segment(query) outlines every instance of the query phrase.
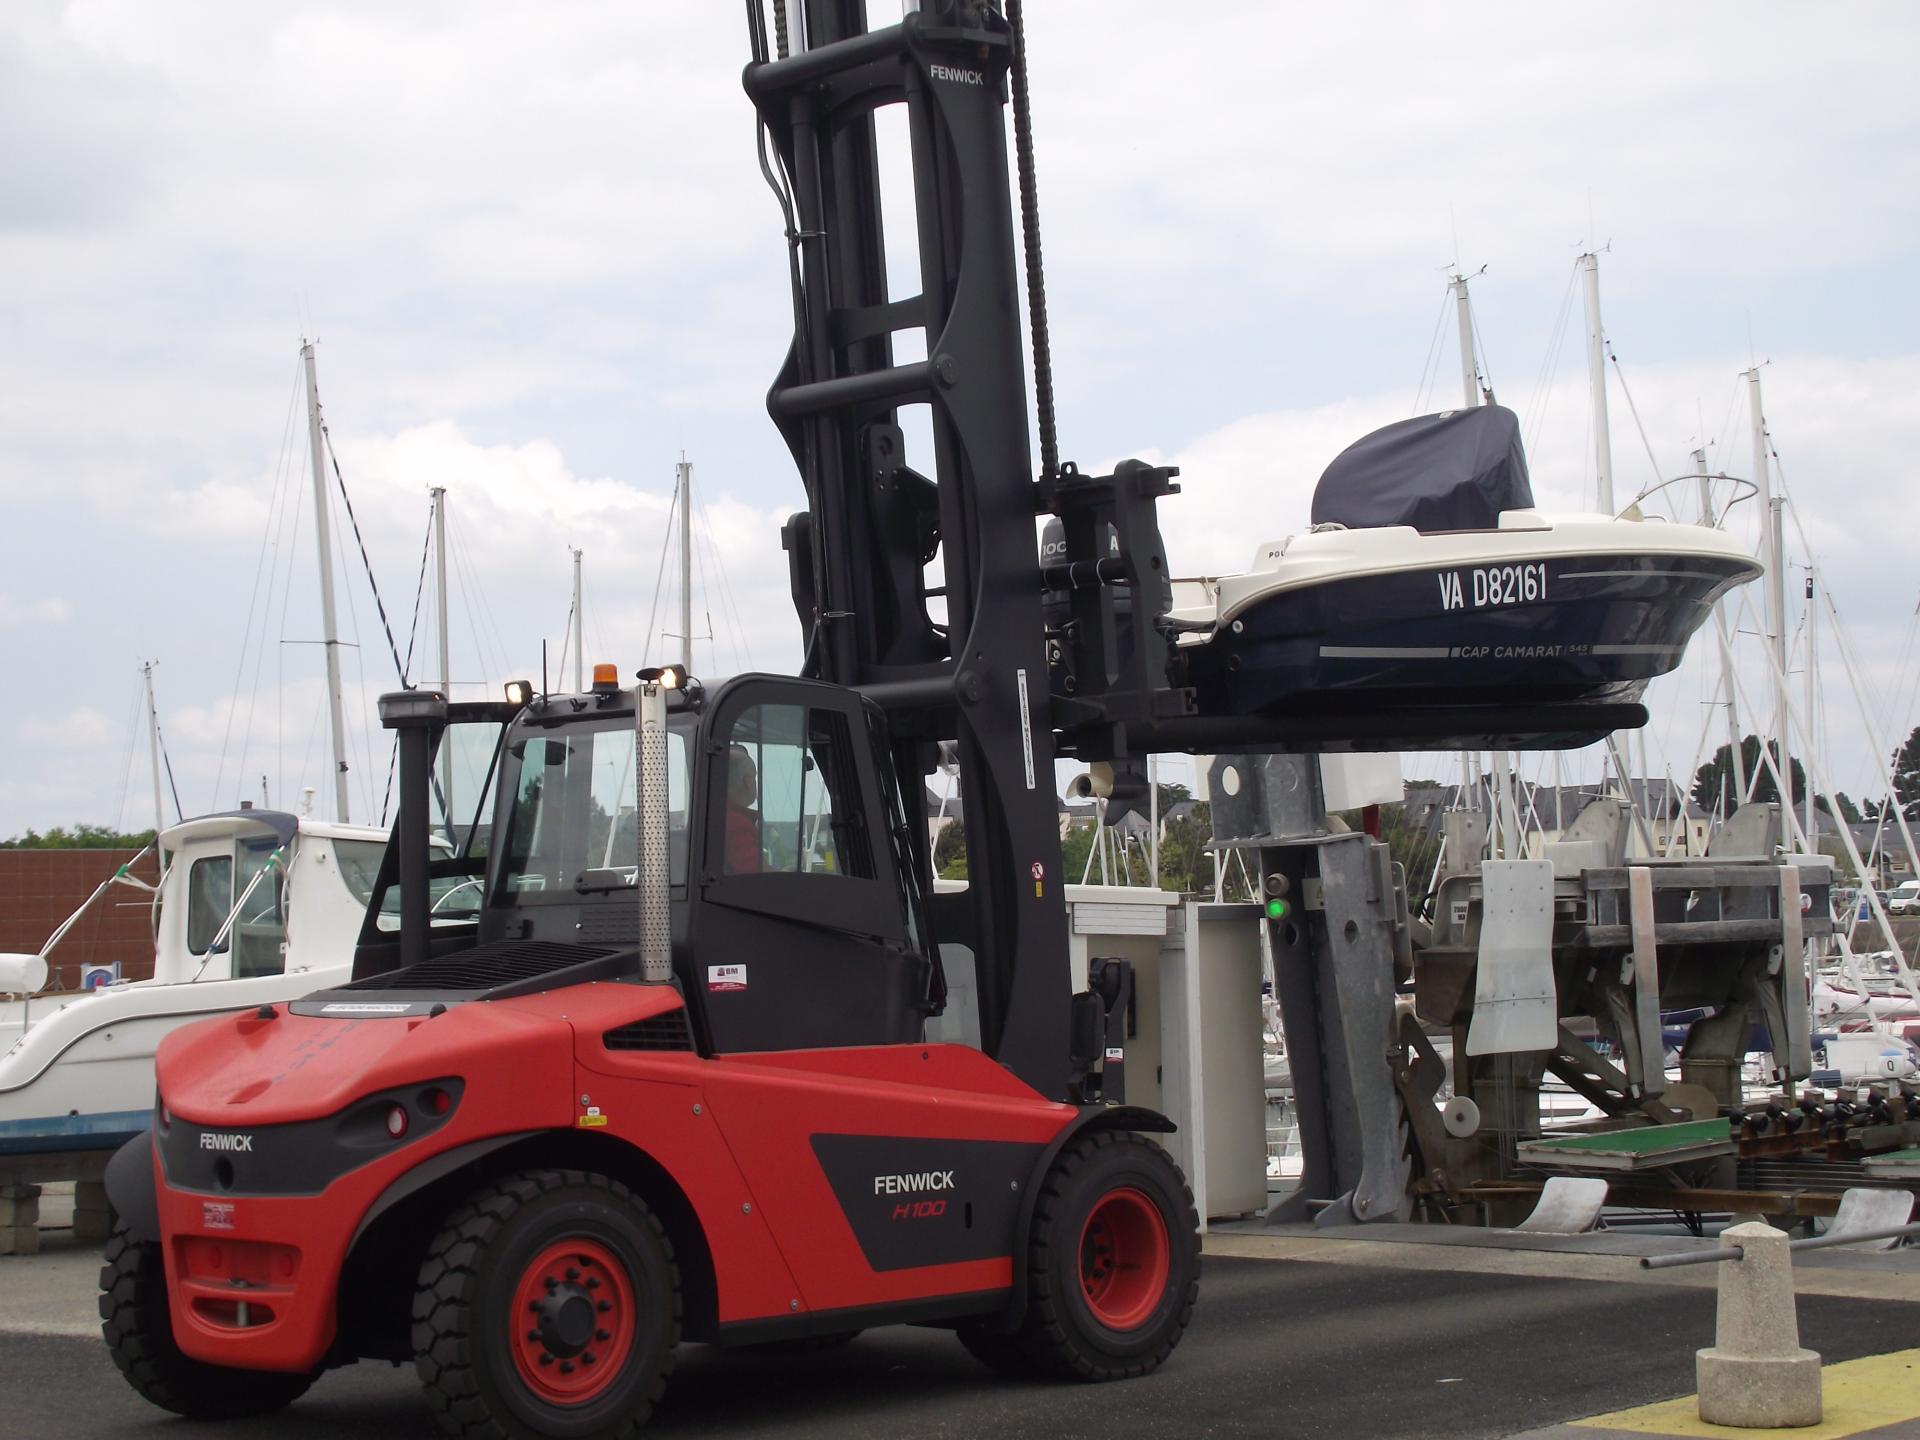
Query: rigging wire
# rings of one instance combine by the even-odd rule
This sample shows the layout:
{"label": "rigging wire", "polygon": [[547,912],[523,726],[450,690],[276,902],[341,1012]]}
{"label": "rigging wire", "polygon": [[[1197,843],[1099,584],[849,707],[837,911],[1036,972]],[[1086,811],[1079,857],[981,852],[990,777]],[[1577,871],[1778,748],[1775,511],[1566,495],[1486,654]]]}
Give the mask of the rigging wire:
{"label": "rigging wire", "polygon": [[295,791],[311,788],[317,791],[319,787],[308,787],[305,784],[314,746],[327,706],[327,696],[322,685],[318,703],[314,710],[307,740],[296,776]]}
{"label": "rigging wire", "polygon": [[[557,668],[560,673],[564,675],[572,640],[574,613],[574,606],[570,598],[568,610],[564,626],[562,644],[560,648]],[[584,591],[584,578],[581,585]]]}
{"label": "rigging wire", "polygon": [[142,679],[137,677],[134,683],[132,703],[128,718],[127,732],[128,738],[127,758],[123,773],[119,799],[115,811],[114,829],[124,832],[126,828],[126,809],[132,771],[137,750],[140,704],[143,694]]}
{"label": "rigging wire", "polygon": [[[170,757],[164,737],[164,732],[159,720],[156,700],[152,718],[155,740],[175,807],[177,819],[184,820],[184,815]],[[163,823],[163,817],[156,815],[156,825]]]}
{"label": "rigging wire", "polygon": [[384,603],[378,588],[361,530],[348,493],[328,428],[323,421],[321,428],[322,438],[331,464],[340,498],[344,504],[359,551],[365,573],[377,608],[397,674],[402,684],[406,685],[406,667],[401,659]]}
{"label": "rigging wire", "polygon": [[1490,355],[1480,327],[1477,309],[1469,304],[1468,311],[1471,338],[1476,348],[1476,362],[1478,367],[1475,383],[1481,394],[1480,398],[1491,404],[1495,393],[1491,372]]}
{"label": "rigging wire", "polygon": [[[1607,360],[1611,361],[1619,378],[1622,390],[1641,440],[1654,476],[1654,484],[1658,485],[1663,479],[1656,456],[1635,404],[1622,369],[1610,341],[1603,337]],[[1649,492],[1643,489],[1636,501]]]}
{"label": "rigging wire", "polygon": [[[301,363],[295,360],[293,387],[290,391],[279,456],[276,462],[274,483],[263,527],[261,543],[251,589],[247,619],[242,639],[233,687],[233,698],[229,703],[214,787],[215,804],[217,808],[219,790],[224,778],[224,768],[240,686],[244,678],[253,624],[260,594],[261,577],[270,549],[274,553],[277,567],[277,546],[270,544],[274,533],[281,492],[288,464],[294,413],[302,378]],[[269,613],[271,605],[272,577],[268,579]]]}
{"label": "rigging wire", "polygon": [[583,646],[588,628],[591,628],[594,642],[601,654],[617,654],[616,648],[608,645],[606,635],[599,619],[605,611],[598,603],[596,593],[592,587],[592,582],[582,573],[582,604],[581,628]]}
{"label": "rigging wire", "polygon": [[1416,416],[1422,414],[1428,392],[1430,380],[1436,372],[1436,359],[1450,301],[1450,295],[1444,295],[1440,307],[1410,414]]}
{"label": "rigging wire", "polygon": [[[461,608],[467,620],[475,659],[482,671],[481,684],[486,685],[486,674],[490,668],[474,602],[474,592],[477,588],[477,582],[462,545],[450,534],[449,548],[461,601]],[[448,689],[452,690],[450,676]]]}
{"label": "rigging wire", "polygon": [[[480,583],[480,572],[468,542],[463,521],[449,510],[449,531],[452,545],[463,568],[463,601],[471,607],[477,602],[480,620],[485,622],[485,636],[491,643],[491,652],[477,648],[477,655],[484,673],[480,683],[485,686],[488,675],[506,675],[512,671],[509,647],[491,605],[488,588]],[[475,624],[470,616],[470,627]]]}
{"label": "rigging wire", "polygon": [[1884,744],[1890,733],[1886,723],[1892,719],[1897,726],[1898,715],[1912,714],[1910,697],[1907,709],[1890,711],[1881,695],[1875,693],[1855,659],[1849,634],[1822,568],[1817,561],[1808,535],[1792,494],[1778,450],[1769,435],[1766,442],[1772,468],[1778,476],[1785,509],[1792,518],[1796,535],[1820,595],[1824,597],[1833,622],[1832,629],[1835,642],[1856,681],[1857,698],[1868,732],[1869,744]]}
{"label": "rigging wire", "polygon": [[1523,422],[1523,432],[1531,428],[1531,436],[1525,443],[1530,452],[1537,450],[1547,412],[1550,407],[1553,376],[1557,371],[1569,328],[1573,297],[1578,277],[1577,265],[1569,273],[1568,282],[1540,369],[1536,376],[1533,395],[1525,412],[1527,417]]}
{"label": "rigging wire", "polygon": [[[423,544],[412,617],[406,660],[401,679],[402,688],[413,688],[410,678],[412,659],[420,628],[424,597],[424,586],[433,533],[433,520],[430,508]],[[397,733],[389,747],[389,764],[383,789],[379,815],[382,828],[387,825],[397,767]]]}
{"label": "rigging wire", "polygon": [[[709,603],[702,605],[701,610],[708,627],[707,638],[715,667],[719,666],[719,648],[713,625],[710,606],[713,588],[707,577],[705,550],[700,542],[702,538],[696,530],[690,549],[694,570],[699,579],[698,594]],[[689,630],[693,628],[691,623],[692,601],[694,590],[690,587],[688,591]],[[692,636],[686,640],[687,654],[692,655]],[[689,516],[693,513],[690,507]]]}
{"label": "rigging wire", "polygon": [[693,512],[698,522],[694,534],[694,552],[701,579],[702,612],[706,620],[712,663],[717,672],[722,667],[721,639],[714,621],[714,606],[718,605],[722,619],[729,628],[728,647],[733,656],[735,674],[742,671],[739,634],[728,612],[726,586],[727,577],[716,540],[710,512],[704,504],[696,499],[693,503]]}
{"label": "rigging wire", "polygon": [[431,510],[424,535],[413,610],[413,617],[409,632],[409,643],[405,660],[401,672],[401,681],[403,688],[413,689],[411,678],[411,665],[419,633],[424,601],[424,586],[431,550],[434,526]]}
{"label": "rigging wire", "polygon": [[751,647],[732,586],[730,573],[722,558],[715,532],[704,506],[699,506],[704,522],[705,539],[712,553],[714,570],[718,577],[723,616],[727,619],[734,636],[733,648],[737,667],[742,671],[753,668]]}
{"label": "rigging wire", "polygon": [[[280,628],[275,652],[276,664],[275,708],[276,718],[276,763],[280,762],[281,736],[284,724],[284,651],[295,565],[292,552],[297,547],[306,507],[299,503],[297,476],[290,469],[281,510],[281,529],[285,529],[288,516],[292,518],[292,528],[285,551],[276,554],[275,568],[278,572],[281,553],[286,559],[280,597]],[[257,639],[253,684],[249,698],[240,759],[236,775],[236,804],[245,781],[247,757],[251,749],[254,717],[257,708],[266,652],[267,621],[272,615],[271,600]]]}
{"label": "rigging wire", "polygon": [[[342,746],[348,753],[339,758],[349,763],[349,787],[357,779],[365,807],[362,813],[370,815],[374,806],[370,785],[371,763],[371,745],[364,722],[367,689],[364,670],[364,653],[358,626],[357,605],[347,576],[343,575],[341,587],[347,598],[358,687],[358,692],[353,712],[356,721],[342,737]],[[342,484],[335,505],[334,521],[337,529],[339,504],[344,503],[351,517],[351,507]],[[387,634],[397,671],[399,667],[397,648],[393,646],[391,630],[388,626]],[[336,821],[346,823],[346,815],[335,815]],[[367,574],[371,586],[372,582],[371,566],[367,564]],[[366,553],[362,547],[362,560],[366,565]],[[384,625],[385,613],[382,605],[381,615]],[[340,568],[345,569],[344,556]],[[359,753],[354,753],[357,741]],[[378,603],[377,587],[374,596]],[[357,521],[354,528],[358,536]]]}
{"label": "rigging wire", "polygon": [[666,571],[668,549],[673,531],[673,518],[680,502],[680,486],[677,478],[663,530],[661,554],[656,571],[656,580],[650,605],[648,622],[643,634],[643,658],[652,658],[659,596]]}

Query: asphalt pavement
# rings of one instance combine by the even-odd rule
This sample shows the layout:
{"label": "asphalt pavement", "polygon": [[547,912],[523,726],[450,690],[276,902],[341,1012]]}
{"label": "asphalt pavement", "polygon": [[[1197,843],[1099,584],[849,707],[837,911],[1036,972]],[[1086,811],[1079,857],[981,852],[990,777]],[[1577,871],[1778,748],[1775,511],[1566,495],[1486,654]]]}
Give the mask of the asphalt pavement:
{"label": "asphalt pavement", "polygon": [[[946,1332],[895,1327],[867,1333],[842,1350],[796,1356],[682,1347],[679,1367],[648,1433],[676,1437],[990,1437],[995,1440],[1184,1436],[1500,1437],[1687,1394],[1693,1389],[1693,1352],[1712,1337],[1715,1295],[1707,1287],[1208,1256],[1194,1325],[1166,1367],[1144,1379],[1102,1387],[1007,1381],[980,1367]],[[363,1364],[330,1373],[287,1412],[259,1421],[207,1426],[178,1420],[146,1405],[123,1384],[99,1341],[74,1335],[0,1333],[0,1434],[47,1440],[213,1440],[323,1440],[377,1434],[384,1440],[425,1440],[436,1433],[410,1368]],[[1805,1294],[1798,1304],[1803,1343],[1832,1361],[1920,1347],[1920,1304]],[[0,1261],[0,1312],[7,1311],[7,1271]]]}

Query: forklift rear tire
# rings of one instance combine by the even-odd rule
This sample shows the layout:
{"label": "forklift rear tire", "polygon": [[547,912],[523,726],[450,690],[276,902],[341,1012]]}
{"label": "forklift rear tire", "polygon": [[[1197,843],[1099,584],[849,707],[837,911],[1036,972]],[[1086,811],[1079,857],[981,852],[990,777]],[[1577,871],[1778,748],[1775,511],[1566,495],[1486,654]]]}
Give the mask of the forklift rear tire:
{"label": "forklift rear tire", "polygon": [[415,1293],[412,1336],[417,1368],[442,1432],[468,1440],[625,1440],[638,1434],[664,1388],[681,1328],[681,1290],[671,1245],[658,1219],[628,1187],[601,1175],[578,1171],[535,1170],[501,1178],[482,1187],[452,1211],[426,1252]]}
{"label": "forklift rear tire", "polygon": [[1143,1375],[1160,1365],[1176,1346],[1189,1322],[1198,1292],[1200,1237],[1192,1195],[1179,1169],[1158,1144],[1131,1132],[1099,1131],[1075,1139],[1060,1154],[1043,1182],[1034,1211],[1028,1251],[1028,1313],[1013,1349],[1036,1372],[1087,1381],[1106,1381]]}
{"label": "forklift rear tire", "polygon": [[185,1355],[174,1341],[160,1245],[133,1240],[122,1223],[109,1238],[99,1279],[102,1330],[114,1363],[140,1396],[168,1411],[199,1420],[227,1420],[261,1416],[283,1409],[310,1388],[312,1375],[250,1370],[209,1364]]}

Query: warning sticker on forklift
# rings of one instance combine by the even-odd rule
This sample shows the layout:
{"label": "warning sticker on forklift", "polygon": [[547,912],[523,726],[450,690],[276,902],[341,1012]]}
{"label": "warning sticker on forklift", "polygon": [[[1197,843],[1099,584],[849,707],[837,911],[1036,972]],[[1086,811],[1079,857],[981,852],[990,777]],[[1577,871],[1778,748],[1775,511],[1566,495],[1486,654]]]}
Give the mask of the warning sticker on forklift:
{"label": "warning sticker on forklift", "polygon": [[235,1204],[228,1202],[209,1202],[203,1202],[202,1226],[206,1229],[231,1230],[235,1228]]}
{"label": "warning sticker on forklift", "polygon": [[744,963],[712,965],[707,967],[708,985],[709,992],[744,991],[747,987],[747,969]]}

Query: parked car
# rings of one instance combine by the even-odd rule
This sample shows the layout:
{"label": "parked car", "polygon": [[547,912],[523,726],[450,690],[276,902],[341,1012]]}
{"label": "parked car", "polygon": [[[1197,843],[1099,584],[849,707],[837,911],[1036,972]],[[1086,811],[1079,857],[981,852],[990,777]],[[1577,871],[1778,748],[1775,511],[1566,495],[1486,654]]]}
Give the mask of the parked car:
{"label": "parked car", "polygon": [[1890,915],[1897,916],[1920,914],[1920,879],[1903,881],[1896,886],[1887,898],[1886,907]]}

